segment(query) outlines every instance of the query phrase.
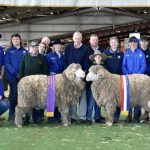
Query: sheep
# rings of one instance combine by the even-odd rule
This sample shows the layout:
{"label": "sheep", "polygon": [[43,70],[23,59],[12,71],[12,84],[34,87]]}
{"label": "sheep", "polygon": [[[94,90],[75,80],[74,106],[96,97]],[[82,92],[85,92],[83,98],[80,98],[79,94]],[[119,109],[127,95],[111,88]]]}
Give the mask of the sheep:
{"label": "sheep", "polygon": [[[85,82],[82,80],[85,76],[84,72],[79,64],[71,64],[64,70],[62,74],[59,74],[55,75],[56,83],[56,95],[55,106],[57,106],[58,107],[61,114],[63,126],[67,126],[71,123],[69,113],[69,109],[70,105],[73,105],[77,103],[79,99],[80,98],[85,86]],[[32,75],[23,78],[19,81],[18,86],[18,103],[16,107],[15,119],[15,123],[18,127],[22,127],[23,120],[23,116],[26,114],[30,114],[31,113],[33,108],[44,109],[46,108],[47,87],[48,85],[48,76],[44,75]]]}
{"label": "sheep", "polygon": [[[97,66],[92,66],[89,70],[89,72],[86,77],[86,80],[89,81],[93,81],[91,87],[92,93],[96,101],[97,105],[102,106],[104,106],[105,110],[106,110],[107,118],[106,124],[109,126],[112,126],[114,119],[114,115],[116,108],[116,106],[121,106],[121,95],[120,88],[121,90],[120,79],[120,75],[112,74],[105,69],[101,66],[99,65],[95,65]],[[147,75],[137,74],[131,74],[133,75],[128,75],[130,90],[130,106],[132,107],[137,106],[141,106],[142,110],[141,113],[141,117],[140,118],[142,123],[143,118],[144,120],[145,118],[145,112],[146,110],[149,114],[149,119],[150,117],[150,79]],[[150,123],[150,118],[149,120],[149,125]]]}

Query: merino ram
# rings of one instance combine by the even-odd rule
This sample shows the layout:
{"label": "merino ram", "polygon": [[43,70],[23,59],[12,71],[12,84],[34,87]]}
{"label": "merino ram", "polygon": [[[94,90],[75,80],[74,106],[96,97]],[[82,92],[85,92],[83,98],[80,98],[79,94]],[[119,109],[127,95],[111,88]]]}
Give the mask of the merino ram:
{"label": "merino ram", "polygon": [[[104,106],[106,111],[107,116],[107,120],[106,124],[110,126],[112,126],[114,119],[114,115],[116,108],[116,106],[121,106],[121,95],[120,88],[121,90],[120,83],[120,76],[115,74],[112,74],[105,69],[101,66],[99,65],[95,65],[97,66],[92,66],[89,70],[89,72],[86,78],[87,81],[93,81],[91,87],[92,92],[98,106]],[[150,77],[140,74],[134,74],[132,75],[128,75],[130,91],[130,106],[132,107],[137,106],[141,106],[142,110],[141,119],[145,119],[145,112],[146,110],[149,114],[149,119],[150,117]],[[150,120],[149,123],[150,125]]]}
{"label": "merino ram", "polygon": [[[69,126],[67,125],[71,123],[70,121],[69,110],[70,105],[77,103],[80,97],[85,86],[85,84],[82,79],[82,78],[86,77],[84,72],[79,64],[72,64],[68,66],[68,68],[61,74],[59,74],[55,76],[56,82],[56,97],[55,104],[59,109],[61,114],[62,120],[62,124],[65,126]],[[23,115],[31,113],[32,109],[34,108],[45,109],[46,107],[47,88],[48,86],[48,76],[44,75],[33,75],[22,78],[18,84],[18,104],[16,107],[15,122],[18,127],[22,127],[23,117]]]}

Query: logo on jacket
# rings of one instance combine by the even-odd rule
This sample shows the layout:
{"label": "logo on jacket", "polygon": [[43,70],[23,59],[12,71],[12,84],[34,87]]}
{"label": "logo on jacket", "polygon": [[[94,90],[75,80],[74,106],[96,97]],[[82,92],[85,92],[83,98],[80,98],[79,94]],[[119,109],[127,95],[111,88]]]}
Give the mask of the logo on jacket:
{"label": "logo on jacket", "polygon": [[120,57],[122,56],[118,56],[118,59],[122,58]]}
{"label": "logo on jacket", "polygon": [[149,58],[149,55],[146,55],[146,58]]}
{"label": "logo on jacket", "polygon": [[142,54],[139,54],[139,57],[142,57]]}

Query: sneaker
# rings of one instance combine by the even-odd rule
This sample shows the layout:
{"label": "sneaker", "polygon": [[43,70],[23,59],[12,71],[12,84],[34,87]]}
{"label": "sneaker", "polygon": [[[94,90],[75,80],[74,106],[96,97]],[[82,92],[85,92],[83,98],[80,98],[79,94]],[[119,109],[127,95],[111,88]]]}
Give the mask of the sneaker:
{"label": "sneaker", "polygon": [[92,121],[90,120],[86,120],[86,121],[88,125],[92,125]]}
{"label": "sneaker", "polygon": [[96,118],[95,123],[101,123],[101,119],[97,119]]}
{"label": "sneaker", "polygon": [[125,120],[125,123],[131,123],[132,121],[132,117],[128,116]]}
{"label": "sneaker", "polygon": [[10,115],[8,119],[8,122],[13,123],[14,123],[15,117],[14,115]]}
{"label": "sneaker", "polygon": [[71,119],[71,123],[77,122],[77,120],[72,118]]}
{"label": "sneaker", "polygon": [[102,116],[100,116],[100,119],[101,121],[105,121],[105,118]]}
{"label": "sneaker", "polygon": [[79,119],[79,123],[84,124],[88,123],[87,122],[87,120],[81,119]]}

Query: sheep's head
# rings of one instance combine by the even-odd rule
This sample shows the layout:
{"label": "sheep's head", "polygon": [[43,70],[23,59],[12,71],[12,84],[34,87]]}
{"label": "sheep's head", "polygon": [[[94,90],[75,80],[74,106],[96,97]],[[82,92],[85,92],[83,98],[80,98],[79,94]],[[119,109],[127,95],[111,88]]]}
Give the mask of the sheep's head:
{"label": "sheep's head", "polygon": [[95,65],[95,66],[90,67],[89,72],[86,77],[86,81],[96,81],[102,79],[106,78],[105,77],[106,71],[103,67],[99,65]]}
{"label": "sheep's head", "polygon": [[75,80],[77,78],[84,78],[85,76],[85,72],[82,70],[81,65],[73,63],[74,64],[69,65],[65,71],[63,72],[69,80]]}

